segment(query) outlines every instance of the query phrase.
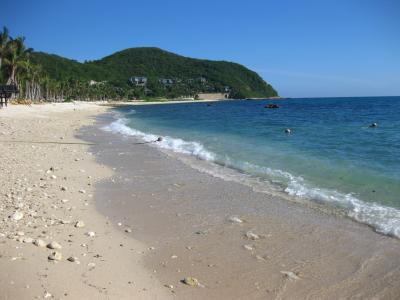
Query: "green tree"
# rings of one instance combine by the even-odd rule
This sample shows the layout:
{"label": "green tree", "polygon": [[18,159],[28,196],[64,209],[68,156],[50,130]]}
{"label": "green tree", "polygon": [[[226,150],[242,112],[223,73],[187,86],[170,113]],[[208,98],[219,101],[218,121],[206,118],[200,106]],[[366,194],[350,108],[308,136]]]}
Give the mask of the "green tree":
{"label": "green tree", "polygon": [[10,38],[9,35],[9,31],[7,27],[3,27],[3,29],[0,33],[0,72],[2,76],[2,62],[7,52],[8,47]]}
{"label": "green tree", "polygon": [[4,61],[4,66],[8,68],[9,72],[9,77],[6,84],[16,83],[17,72],[24,67],[25,62],[29,59],[29,54],[34,50],[31,48],[26,48],[24,43],[25,39],[24,37],[19,37],[15,39],[12,39],[8,42],[7,51],[3,61]]}

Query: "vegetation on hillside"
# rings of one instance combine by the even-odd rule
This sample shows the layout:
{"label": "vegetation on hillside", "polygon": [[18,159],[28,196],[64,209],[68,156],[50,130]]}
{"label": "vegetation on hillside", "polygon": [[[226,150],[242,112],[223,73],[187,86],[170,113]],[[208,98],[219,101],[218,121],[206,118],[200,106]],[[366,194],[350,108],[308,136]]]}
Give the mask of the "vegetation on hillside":
{"label": "vegetation on hillside", "polygon": [[[0,79],[2,83],[15,83],[20,91],[19,97],[35,100],[61,101],[70,100],[88,100],[150,98],[165,97],[169,98],[188,97],[194,97],[199,93],[229,93],[230,97],[237,98],[262,97],[278,96],[276,91],[257,74],[241,65],[232,62],[203,60],[184,57],[156,48],[133,48],[124,50],[95,61],[80,62],[55,55],[41,52],[35,52],[24,46],[24,38],[13,39],[9,35],[6,27],[0,34]],[[139,85],[132,77],[145,78]]]}

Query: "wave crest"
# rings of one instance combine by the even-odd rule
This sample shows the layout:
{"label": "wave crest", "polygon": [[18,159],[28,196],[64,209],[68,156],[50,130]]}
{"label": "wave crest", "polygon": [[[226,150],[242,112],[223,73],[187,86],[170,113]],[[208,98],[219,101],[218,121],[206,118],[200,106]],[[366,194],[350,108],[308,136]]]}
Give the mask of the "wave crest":
{"label": "wave crest", "polygon": [[[200,159],[210,161],[215,161],[215,154],[205,149],[203,145],[197,142],[190,141],[190,142],[177,138],[167,136],[163,136],[162,141],[152,144],[153,145],[160,148],[170,150],[176,152],[194,156]],[[148,134],[132,128],[127,125],[127,120],[122,118],[102,128],[105,129],[104,130],[129,136],[139,137],[146,142],[151,142],[156,141],[159,136],[152,134]]]}

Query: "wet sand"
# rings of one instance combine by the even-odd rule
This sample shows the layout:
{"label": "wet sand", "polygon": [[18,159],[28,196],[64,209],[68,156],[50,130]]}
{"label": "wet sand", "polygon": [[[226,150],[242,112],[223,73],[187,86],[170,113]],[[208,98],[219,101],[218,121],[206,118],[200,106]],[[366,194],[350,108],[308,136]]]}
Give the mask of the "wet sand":
{"label": "wet sand", "polygon": [[[98,144],[90,147],[97,161],[115,169],[113,179],[96,185],[95,197],[97,208],[115,224],[119,222],[132,228],[132,236],[148,245],[149,252],[145,256],[145,265],[177,299],[397,299],[400,295],[400,244],[399,240],[376,233],[370,228],[338,215],[328,214],[284,199],[276,195],[254,191],[250,187],[211,176],[190,167],[175,156],[143,144],[134,139],[102,131],[98,128],[111,121],[110,116],[103,115],[95,126],[86,127],[80,131],[80,139]],[[197,278],[201,286],[192,287],[180,282],[188,276]]]}

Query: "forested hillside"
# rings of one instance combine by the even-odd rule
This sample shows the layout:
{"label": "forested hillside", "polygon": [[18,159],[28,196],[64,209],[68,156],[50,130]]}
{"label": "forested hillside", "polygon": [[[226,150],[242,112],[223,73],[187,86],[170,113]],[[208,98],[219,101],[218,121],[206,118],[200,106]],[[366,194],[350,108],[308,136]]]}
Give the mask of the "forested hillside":
{"label": "forested hillside", "polygon": [[5,27],[0,34],[0,81],[8,84],[13,83],[17,85],[20,91],[19,97],[37,100],[62,101],[69,100],[133,99],[138,98],[152,98],[163,97],[167,98],[194,97],[200,93],[223,93],[232,98],[272,97],[277,96],[277,92],[256,73],[239,64],[225,61],[215,61],[189,58],[156,48],[130,48],[95,61],[87,61],[83,63],[56,55],[39,52],[35,52],[24,45],[24,38],[20,37],[14,39],[8,35],[8,31]]}

